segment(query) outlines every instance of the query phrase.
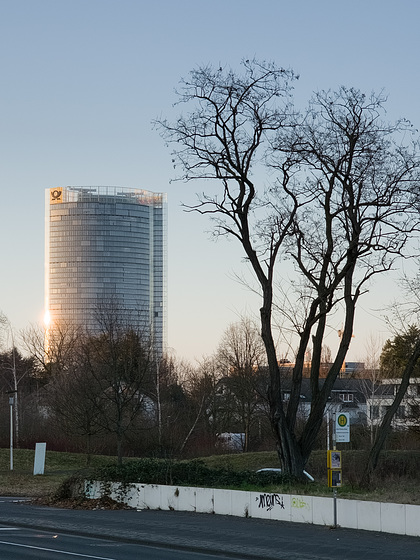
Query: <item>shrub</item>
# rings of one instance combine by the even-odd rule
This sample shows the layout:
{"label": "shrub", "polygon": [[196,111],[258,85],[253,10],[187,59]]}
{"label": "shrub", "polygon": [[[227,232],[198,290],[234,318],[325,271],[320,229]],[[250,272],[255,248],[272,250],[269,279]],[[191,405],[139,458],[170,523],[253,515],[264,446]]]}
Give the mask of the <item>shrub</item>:
{"label": "shrub", "polygon": [[211,468],[207,467],[202,460],[196,460],[181,462],[177,462],[169,460],[149,459],[139,459],[141,460],[127,462],[120,466],[112,464],[96,469],[91,475],[91,479],[110,482],[120,482],[124,484],[137,483],[168,485],[193,486],[219,488],[227,488],[232,487],[239,488],[248,486],[267,487],[273,485],[281,485],[290,483],[290,478],[280,473],[272,472],[235,471],[225,467]]}

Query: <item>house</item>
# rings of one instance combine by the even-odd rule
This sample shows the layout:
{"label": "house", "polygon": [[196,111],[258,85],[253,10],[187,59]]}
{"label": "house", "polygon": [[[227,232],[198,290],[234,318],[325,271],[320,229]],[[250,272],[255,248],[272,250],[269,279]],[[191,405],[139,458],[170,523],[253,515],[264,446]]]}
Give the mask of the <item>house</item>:
{"label": "house", "polygon": [[[221,415],[221,409],[225,412],[224,416],[229,416],[229,426],[238,427],[242,424],[237,414],[239,400],[243,403],[244,395],[247,400],[247,409],[253,417],[261,415],[268,416],[268,402],[263,396],[267,394],[268,379],[266,370],[260,370],[258,377],[256,375],[255,386],[249,387],[246,395],[237,393],[238,387],[232,379],[224,378],[218,382],[216,390],[216,405],[219,409],[219,419]],[[351,424],[367,425],[367,397],[372,394],[372,382],[366,379],[354,378],[337,378],[327,402],[325,413],[331,417],[335,413],[346,412],[350,414]],[[312,394],[309,378],[303,378],[300,390],[300,397],[298,415],[303,419],[308,418],[311,410]],[[290,398],[291,388],[291,375],[283,375],[290,372],[290,364],[283,368],[282,395],[285,408]],[[326,379],[320,378],[320,387]],[[230,414],[225,414],[228,409]],[[243,407],[239,407],[241,411]]]}
{"label": "house", "polygon": [[[350,413],[350,420],[351,424],[359,424],[366,425],[367,421],[367,409],[366,398],[371,386],[367,380],[348,378],[350,379],[337,378],[334,385],[326,406],[325,413],[331,416],[336,413],[345,412]],[[302,381],[299,408],[299,411],[303,418],[308,418],[310,413],[312,397],[309,379],[303,379]],[[285,403],[290,399],[290,391],[286,383],[283,392],[283,399]],[[325,379],[320,379],[321,387]]]}
{"label": "house", "polygon": [[[387,411],[392,404],[398,391],[401,381],[398,377],[393,379],[384,379],[375,385],[372,392],[367,399],[367,413],[368,425],[379,425]],[[397,429],[420,428],[420,378],[412,378],[405,395],[394,416],[392,422],[392,426]]]}
{"label": "house", "polygon": [[243,451],[245,443],[245,434],[243,433],[224,432],[224,433],[217,434],[218,446],[223,449],[227,451]]}

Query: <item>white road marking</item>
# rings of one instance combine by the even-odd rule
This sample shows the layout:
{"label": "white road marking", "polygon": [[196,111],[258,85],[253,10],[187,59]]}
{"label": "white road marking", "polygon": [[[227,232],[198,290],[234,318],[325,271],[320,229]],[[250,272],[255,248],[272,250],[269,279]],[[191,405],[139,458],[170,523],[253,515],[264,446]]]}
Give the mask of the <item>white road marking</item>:
{"label": "white road marking", "polygon": [[0,500],[0,503],[18,503],[30,501],[27,499],[10,499],[8,500]]}
{"label": "white road marking", "polygon": [[38,550],[48,552],[52,552],[72,556],[83,558],[88,558],[96,560],[116,560],[115,558],[94,556],[90,555],[81,554],[64,551],[59,550],[33,546],[4,541],[0,541],[0,544],[18,547],[26,548],[34,550]]}
{"label": "white road marking", "polygon": [[20,528],[16,527],[0,527],[0,531],[17,531],[21,530]]}

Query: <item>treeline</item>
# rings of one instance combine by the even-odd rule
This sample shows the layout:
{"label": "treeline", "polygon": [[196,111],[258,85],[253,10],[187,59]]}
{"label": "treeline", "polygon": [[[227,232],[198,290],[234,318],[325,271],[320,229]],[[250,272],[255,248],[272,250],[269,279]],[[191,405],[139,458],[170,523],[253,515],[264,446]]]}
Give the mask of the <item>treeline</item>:
{"label": "treeline", "polygon": [[[0,410],[0,447],[9,446],[10,409],[7,400],[13,396],[12,416],[15,446],[32,449],[36,441],[47,441],[49,450],[116,455],[121,464],[123,456],[173,458],[188,458],[232,451],[252,451],[273,450],[274,444],[270,426],[268,396],[269,377],[264,360],[264,350],[258,330],[251,320],[245,318],[227,328],[214,355],[194,365],[171,357],[157,355],[146,329],[134,326],[114,313],[108,313],[100,332],[90,334],[68,326],[57,327],[47,333],[41,329],[31,328],[21,335],[26,351],[26,357],[15,347],[0,354],[0,393],[3,405]],[[391,363],[393,375],[403,373],[405,347],[419,337],[414,327],[406,338],[400,336],[385,343],[380,360],[380,375],[388,377]],[[352,427],[352,448],[368,450],[370,443],[369,426]],[[324,449],[326,442],[325,422],[315,447]],[[405,433],[403,440],[415,448],[414,434]],[[402,440],[400,434],[389,441],[398,447]],[[291,371],[293,364],[283,363],[283,371]]]}
{"label": "treeline", "polygon": [[[120,463],[123,456],[189,457],[223,451],[233,447],[237,450],[272,449],[266,398],[267,382],[266,371],[262,366],[263,349],[257,330],[248,319],[228,328],[216,354],[195,366],[168,356],[158,356],[147,330],[133,325],[115,314],[109,314],[98,333],[91,334],[69,326],[58,326],[46,333],[43,329],[32,328],[23,333],[23,341],[27,354],[27,358],[15,347],[0,355],[0,388],[3,404],[0,414],[1,430],[0,445],[7,447],[9,440],[8,425],[10,421],[8,398],[13,397],[13,419],[15,446],[32,447],[36,441],[47,441],[49,449],[93,453],[117,454]],[[225,433],[241,433],[240,444],[222,438]]]}

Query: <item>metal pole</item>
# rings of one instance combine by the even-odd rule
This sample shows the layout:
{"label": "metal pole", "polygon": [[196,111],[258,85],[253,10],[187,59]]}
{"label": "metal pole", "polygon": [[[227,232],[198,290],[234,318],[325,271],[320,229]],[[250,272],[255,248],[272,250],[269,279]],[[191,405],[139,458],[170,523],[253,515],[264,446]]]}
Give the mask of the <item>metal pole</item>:
{"label": "metal pole", "polygon": [[10,469],[12,472],[13,468],[13,409],[14,397],[9,397],[10,413]]}
{"label": "metal pole", "polygon": [[333,495],[333,504],[334,504],[333,508],[334,512],[334,521],[333,528],[337,528],[337,490],[338,489],[334,488]]}
{"label": "metal pole", "polygon": [[[334,488],[333,493],[333,517],[334,519],[333,528],[337,528],[337,490],[338,489]],[[333,418],[333,449],[335,452],[336,448],[336,414],[334,411]]]}
{"label": "metal pole", "polygon": [[326,416],[327,437],[327,451],[331,450],[330,449],[330,422],[329,411],[327,411]]}

